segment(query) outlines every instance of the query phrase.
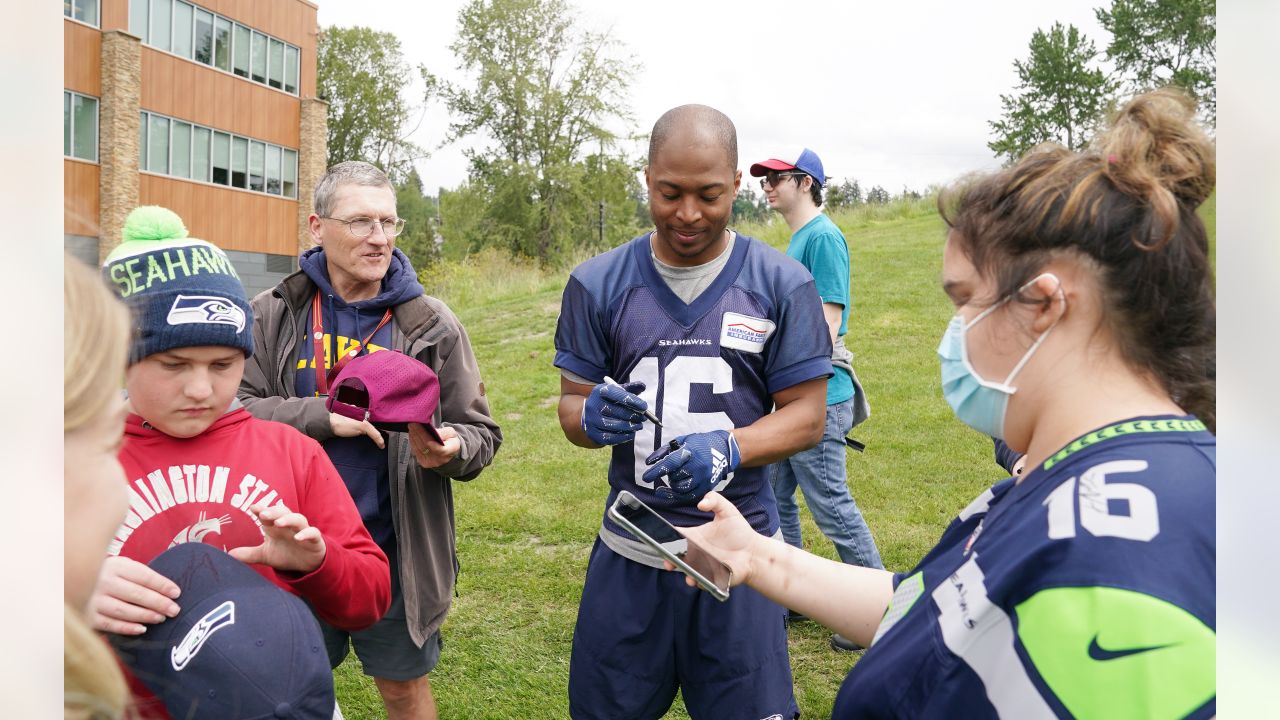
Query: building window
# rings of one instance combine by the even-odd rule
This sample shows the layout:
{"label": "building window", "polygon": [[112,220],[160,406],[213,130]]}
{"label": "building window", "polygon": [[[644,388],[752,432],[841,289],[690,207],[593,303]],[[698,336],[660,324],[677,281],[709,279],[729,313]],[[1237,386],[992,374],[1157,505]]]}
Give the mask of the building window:
{"label": "building window", "polygon": [[172,52],[182,57],[190,59],[193,54],[193,27],[194,7],[189,4],[178,0],[174,4],[173,21]]}
{"label": "building window", "polygon": [[64,16],[95,26],[99,26],[99,0],[64,0]]}
{"label": "building window", "polygon": [[148,156],[147,171],[167,174],[169,169],[169,119],[149,114],[148,145]]}
{"label": "building window", "polygon": [[265,170],[266,186],[266,192],[270,194],[281,195],[281,175],[280,171],[281,155],[281,147],[274,145],[267,145],[266,150],[266,166]]}
{"label": "building window", "polygon": [[215,20],[214,47],[214,67],[226,71],[230,71],[231,41],[232,23],[224,18],[218,16]]}
{"label": "building window", "polygon": [[293,94],[298,94],[299,53],[299,49],[292,46],[285,46],[284,82],[286,91]]}
{"label": "building window", "polygon": [[215,184],[230,185],[230,157],[231,139],[229,134],[215,131],[213,135],[212,156],[212,174],[211,181]]}
{"label": "building window", "polygon": [[251,47],[251,79],[256,82],[266,84],[267,47],[268,39],[264,34],[254,32],[252,36]]}
{"label": "building window", "polygon": [[213,65],[213,29],[214,17],[212,13],[202,9],[197,9],[195,13],[194,59],[202,64]]}
{"label": "building window", "polygon": [[150,43],[149,22],[150,12],[148,0],[130,0],[129,9],[129,32],[138,37],[145,43]]}
{"label": "building window", "polygon": [[282,172],[283,176],[282,189],[283,195],[287,197],[296,198],[297,164],[297,154],[294,150],[286,149],[282,149]]}
{"label": "building window", "polygon": [[147,169],[148,147],[148,118],[146,112],[140,113],[139,133],[139,169]]}
{"label": "building window", "polygon": [[234,27],[233,42],[233,63],[234,73],[248,79],[249,75],[250,40],[251,34],[249,29],[237,23]]}
{"label": "building window", "polygon": [[[151,46],[295,95],[299,94],[300,49],[283,41],[252,29],[185,0],[129,0],[129,31]],[[64,0],[64,11],[70,17],[82,5],[92,9],[83,11],[93,16],[95,25],[100,0]]]}
{"label": "building window", "polygon": [[170,175],[182,178],[191,178],[191,134],[192,126],[188,123],[174,120],[171,127],[171,164]]}
{"label": "building window", "polygon": [[210,143],[211,129],[195,125],[193,132],[192,145],[192,179],[206,182],[210,182]]}
{"label": "building window", "polygon": [[171,47],[172,15],[172,0],[151,0],[152,9],[150,27],[150,44],[162,50],[169,51]]}
{"label": "building window", "polygon": [[249,189],[260,192],[264,192],[264,144],[260,142],[252,141],[249,148]]}
{"label": "building window", "polygon": [[246,138],[236,136],[232,138],[231,179],[231,186],[241,188],[248,188],[247,180],[248,176],[247,168],[248,164],[248,142]]}
{"label": "building window", "polygon": [[[150,172],[297,199],[297,151],[277,145],[211,129],[207,127],[142,111],[140,127],[140,168]],[[75,115],[70,100],[64,101],[64,114]],[[64,135],[64,145],[74,142],[69,129]]]}
{"label": "building window", "polygon": [[64,156],[97,162],[98,125],[98,99],[64,90]]}

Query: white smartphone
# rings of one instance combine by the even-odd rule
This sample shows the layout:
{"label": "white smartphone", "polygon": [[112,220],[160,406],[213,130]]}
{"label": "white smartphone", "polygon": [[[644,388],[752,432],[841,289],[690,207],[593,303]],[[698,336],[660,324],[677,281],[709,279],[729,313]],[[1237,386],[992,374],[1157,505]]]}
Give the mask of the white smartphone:
{"label": "white smartphone", "polygon": [[609,517],[638,539],[653,548],[718,600],[723,602],[728,599],[732,578],[732,569],[678,530],[656,512],[628,491],[622,490],[608,510]]}

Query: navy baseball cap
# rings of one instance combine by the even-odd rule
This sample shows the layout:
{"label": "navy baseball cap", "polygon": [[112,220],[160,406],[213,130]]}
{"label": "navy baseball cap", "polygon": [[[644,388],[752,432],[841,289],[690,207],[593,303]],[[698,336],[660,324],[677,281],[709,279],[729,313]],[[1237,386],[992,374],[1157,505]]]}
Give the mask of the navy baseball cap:
{"label": "navy baseball cap", "polygon": [[319,624],[307,606],[298,598],[277,587],[253,569],[211,545],[193,542],[179,544],[156,557],[149,566],[175,582],[181,588],[179,615],[149,627],[145,633],[137,637],[112,636],[112,642],[125,665],[163,702],[171,717],[186,720],[262,720],[284,718],[299,720],[332,720],[335,704],[332,672]]}
{"label": "navy baseball cap", "polygon": [[821,187],[825,185],[827,180],[821,160],[816,153],[805,147],[794,163],[778,159],[771,159],[751,165],[749,172],[751,176],[756,177],[766,176],[770,171],[782,171],[799,170],[809,175]]}

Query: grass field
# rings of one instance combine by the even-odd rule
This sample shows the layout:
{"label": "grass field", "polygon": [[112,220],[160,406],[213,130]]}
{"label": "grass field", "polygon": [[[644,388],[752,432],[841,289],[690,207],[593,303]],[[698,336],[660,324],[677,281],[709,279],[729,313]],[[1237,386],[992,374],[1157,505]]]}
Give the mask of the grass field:
{"label": "grass field", "polygon": [[[429,292],[445,299],[467,326],[482,369],[493,412],[506,437],[493,466],[473,482],[455,484],[461,573],[453,609],[443,629],[444,654],[431,679],[442,718],[565,718],[571,638],[587,559],[604,507],[607,452],[579,449],[565,441],[554,414],[560,386],[552,340],[565,273],[546,273],[496,255],[483,255],[464,265],[449,266],[425,278]],[[943,228],[930,200],[848,212],[835,218],[847,235],[851,249],[854,298],[847,343],[872,406],[872,417],[853,434],[868,445],[865,454],[849,453],[848,476],[852,492],[867,519],[889,570],[911,569],[958,510],[1002,474],[992,459],[990,440],[957,422],[940,394],[935,350],[952,311],[939,286]],[[828,718],[839,685],[859,656],[832,652],[828,645],[829,630],[804,622],[790,630],[790,650],[798,702],[806,718]],[[351,657],[337,672],[337,696],[347,719],[384,717],[375,687]],[[808,550],[835,559],[834,549],[804,512],[801,517]],[[782,249],[789,234],[783,223],[740,229]],[[668,718],[688,717],[678,699]],[[1214,210],[1212,199],[1203,214],[1212,231]]]}

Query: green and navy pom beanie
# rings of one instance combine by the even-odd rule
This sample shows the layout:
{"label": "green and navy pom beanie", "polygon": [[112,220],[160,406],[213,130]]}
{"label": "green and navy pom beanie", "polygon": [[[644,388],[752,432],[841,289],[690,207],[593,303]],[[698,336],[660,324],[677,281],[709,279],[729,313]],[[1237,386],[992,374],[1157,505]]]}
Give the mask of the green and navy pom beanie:
{"label": "green and navy pom beanie", "polygon": [[125,222],[121,242],[104,261],[103,274],[131,309],[136,332],[130,354],[130,365],[148,356],[175,348],[198,346],[227,346],[240,348],[247,357],[253,352],[252,332],[253,316],[245,290],[226,253],[212,243],[190,237],[181,219],[170,210],[157,206],[142,206],[132,211]]}

